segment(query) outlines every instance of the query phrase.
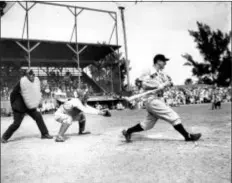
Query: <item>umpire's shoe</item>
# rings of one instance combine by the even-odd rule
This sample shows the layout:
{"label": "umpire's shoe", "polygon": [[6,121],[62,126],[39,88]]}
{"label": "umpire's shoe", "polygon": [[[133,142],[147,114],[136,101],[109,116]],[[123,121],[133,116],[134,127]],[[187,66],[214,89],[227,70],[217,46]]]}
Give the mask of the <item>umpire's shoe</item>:
{"label": "umpire's shoe", "polygon": [[126,140],[126,142],[131,142],[131,134],[126,131],[128,130],[123,130],[122,133],[123,137],[124,136]]}
{"label": "umpire's shoe", "polygon": [[8,141],[6,139],[2,138],[1,141],[1,143],[7,143]]}
{"label": "umpire's shoe", "polygon": [[187,138],[184,140],[189,141],[195,141],[199,140],[202,135],[201,133],[196,133],[198,134],[189,134]]}
{"label": "umpire's shoe", "polygon": [[42,135],[41,138],[42,139],[53,139],[53,136],[52,136],[48,134],[44,134],[46,135]]}

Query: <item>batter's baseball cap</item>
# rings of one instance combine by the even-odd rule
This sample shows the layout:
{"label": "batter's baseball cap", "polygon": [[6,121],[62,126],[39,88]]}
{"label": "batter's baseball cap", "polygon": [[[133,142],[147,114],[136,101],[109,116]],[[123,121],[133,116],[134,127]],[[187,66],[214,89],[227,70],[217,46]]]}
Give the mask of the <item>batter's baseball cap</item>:
{"label": "batter's baseball cap", "polygon": [[153,62],[154,64],[157,63],[158,60],[165,61],[165,62],[169,60],[169,58],[167,58],[162,54],[158,54],[154,57]]}

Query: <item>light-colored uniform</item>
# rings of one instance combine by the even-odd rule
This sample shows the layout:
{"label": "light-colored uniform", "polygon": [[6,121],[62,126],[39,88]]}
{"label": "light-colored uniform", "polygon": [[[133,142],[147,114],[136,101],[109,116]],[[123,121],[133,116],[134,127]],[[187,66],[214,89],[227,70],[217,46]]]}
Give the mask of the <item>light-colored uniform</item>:
{"label": "light-colored uniform", "polygon": [[[145,130],[149,130],[150,129],[154,126],[158,119],[162,119],[169,122],[170,124],[175,125],[180,124],[181,122],[179,115],[171,108],[162,101],[160,97],[163,95],[163,91],[156,93],[145,96],[146,101],[145,104],[147,111],[148,112],[146,118],[140,123],[141,127]],[[161,85],[165,83],[168,79],[166,75],[162,72],[161,71],[157,71],[155,70],[157,69],[154,68],[141,77],[140,80],[145,81],[149,81],[150,84],[151,82],[153,86],[158,88]]]}
{"label": "light-colored uniform", "polygon": [[55,119],[57,122],[70,124],[75,121],[77,121],[80,123],[85,120],[85,116],[84,113],[95,114],[99,114],[99,110],[93,108],[87,105],[83,105],[81,101],[77,98],[73,98],[66,101],[66,102],[59,107],[55,113]]}

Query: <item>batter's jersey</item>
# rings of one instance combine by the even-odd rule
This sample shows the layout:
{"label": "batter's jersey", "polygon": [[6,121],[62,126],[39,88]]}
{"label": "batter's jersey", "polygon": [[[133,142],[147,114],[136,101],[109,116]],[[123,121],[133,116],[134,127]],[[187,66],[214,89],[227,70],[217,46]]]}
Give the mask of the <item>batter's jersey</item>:
{"label": "batter's jersey", "polygon": [[[153,66],[153,68],[149,70],[145,73],[139,78],[141,81],[145,81],[152,85],[154,88],[158,88],[167,81],[168,81],[168,79],[167,75],[162,72],[163,71],[157,71]],[[163,95],[163,91],[160,91],[160,92],[149,94],[145,96],[145,99],[157,97],[162,97]],[[145,90],[143,86],[144,91],[146,91],[146,88]]]}

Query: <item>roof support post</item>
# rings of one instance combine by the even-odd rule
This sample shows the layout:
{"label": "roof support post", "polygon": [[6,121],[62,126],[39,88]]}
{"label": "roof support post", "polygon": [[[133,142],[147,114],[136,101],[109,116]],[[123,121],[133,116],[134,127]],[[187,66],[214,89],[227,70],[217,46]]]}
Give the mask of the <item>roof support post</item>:
{"label": "roof support post", "polygon": [[[75,49],[69,44],[66,45],[75,53],[76,57],[77,68],[79,73],[78,76],[78,87],[80,90],[81,82],[81,75],[80,60],[79,56],[82,51],[84,51],[84,48],[85,50],[87,46],[86,46],[79,51],[79,46],[77,41],[78,41],[77,24],[77,16],[85,9],[81,8],[81,9],[77,14],[77,7],[73,7],[67,6],[68,10],[74,15],[74,25],[70,41],[71,43],[72,39],[74,33],[75,31],[75,43],[76,47]],[[73,10],[71,8],[74,8],[74,13]]]}
{"label": "roof support post", "polygon": [[24,34],[25,28],[26,26],[26,31],[27,43],[27,47],[26,47],[19,42],[16,42],[27,54],[28,67],[30,68],[31,66],[31,52],[41,43],[38,43],[32,47],[32,50],[30,46],[29,35],[29,11],[36,5],[35,1],[31,6],[28,6],[28,2],[26,0],[25,4],[26,2],[25,7],[21,2],[17,1],[20,6],[24,9],[26,13],[25,15],[25,19],[23,28],[22,39]]}
{"label": "roof support post", "polygon": [[130,86],[129,67],[128,52],[127,45],[126,30],[125,24],[124,11],[125,8],[123,7],[118,7],[121,13],[122,24],[123,28],[124,42],[125,52],[126,62],[127,78],[127,88],[130,92],[131,87]]}
{"label": "roof support post", "polygon": [[[116,38],[116,43],[117,47],[119,43],[118,42],[118,24],[117,15],[115,12],[115,20],[116,30],[115,28],[116,34],[115,33]],[[118,64],[119,78],[119,84],[120,86],[119,90],[121,93],[122,89],[121,74],[121,67],[120,69],[121,62],[120,64],[118,60]],[[117,50],[117,53],[119,57],[120,55],[119,50]]]}
{"label": "roof support post", "polygon": [[[109,44],[110,44],[112,37],[115,31],[116,40],[116,44],[118,47],[118,34],[117,19],[117,15],[114,11],[114,13],[109,13],[109,14],[114,21],[114,25],[112,31],[109,41],[108,45]],[[111,84],[112,92],[114,92],[113,79],[113,73],[112,64],[111,67]],[[120,67],[118,67],[119,71],[119,79],[120,87],[119,91],[121,92],[121,78]],[[119,49],[117,52],[118,56],[119,54]]]}

